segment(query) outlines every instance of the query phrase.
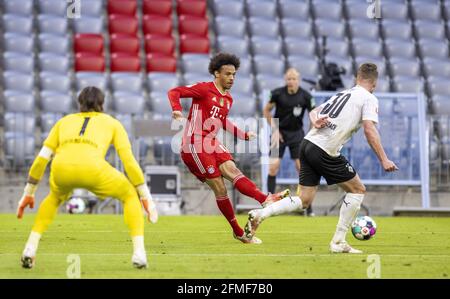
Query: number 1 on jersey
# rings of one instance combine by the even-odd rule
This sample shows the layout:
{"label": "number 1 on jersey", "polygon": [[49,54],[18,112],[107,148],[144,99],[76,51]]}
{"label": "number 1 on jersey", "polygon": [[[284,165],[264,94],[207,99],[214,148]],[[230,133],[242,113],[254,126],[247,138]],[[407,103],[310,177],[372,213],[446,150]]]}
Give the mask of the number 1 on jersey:
{"label": "number 1 on jersey", "polygon": [[82,127],[79,133],[79,136],[83,136],[86,130],[88,123],[90,119],[90,117],[85,117],[84,120]]}

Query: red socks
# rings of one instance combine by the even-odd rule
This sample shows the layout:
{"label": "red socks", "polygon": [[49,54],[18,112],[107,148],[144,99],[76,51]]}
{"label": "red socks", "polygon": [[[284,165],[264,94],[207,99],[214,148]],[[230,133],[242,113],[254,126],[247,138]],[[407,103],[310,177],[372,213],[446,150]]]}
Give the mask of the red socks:
{"label": "red socks", "polygon": [[[253,182],[242,174],[240,174],[233,180],[233,184],[236,189],[241,193],[245,195],[253,198],[259,202],[259,203],[263,203],[266,199],[268,195],[261,192]],[[222,213],[228,221],[232,227],[234,234],[241,237],[244,233],[243,229],[240,227],[236,219],[233,207],[227,195],[224,196],[216,197],[216,201],[219,208]]]}
{"label": "red socks", "polygon": [[234,210],[232,205],[228,197],[229,196],[219,196],[221,197],[216,197],[216,202],[219,208],[219,209],[228,221],[230,224],[232,228],[235,235],[241,237],[244,233],[243,229],[239,226],[239,225],[235,216]]}
{"label": "red socks", "polygon": [[241,193],[245,195],[253,198],[259,202],[259,203],[263,203],[266,199],[268,195],[261,192],[253,182],[242,174],[241,174],[237,176],[236,176],[233,182],[234,187]]}

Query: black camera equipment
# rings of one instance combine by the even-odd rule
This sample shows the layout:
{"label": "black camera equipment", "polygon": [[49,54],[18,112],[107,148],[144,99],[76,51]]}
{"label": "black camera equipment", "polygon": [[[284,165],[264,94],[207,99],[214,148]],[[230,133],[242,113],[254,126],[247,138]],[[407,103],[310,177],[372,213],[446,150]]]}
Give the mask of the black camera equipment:
{"label": "black camera equipment", "polygon": [[320,67],[321,77],[319,80],[319,85],[321,90],[328,91],[336,91],[336,90],[344,87],[341,77],[341,75],[345,74],[346,70],[342,67],[338,66],[335,62],[326,62],[326,56],[329,50],[328,50],[326,45],[327,41],[327,37],[322,35],[322,41],[321,50],[319,51],[320,63]]}

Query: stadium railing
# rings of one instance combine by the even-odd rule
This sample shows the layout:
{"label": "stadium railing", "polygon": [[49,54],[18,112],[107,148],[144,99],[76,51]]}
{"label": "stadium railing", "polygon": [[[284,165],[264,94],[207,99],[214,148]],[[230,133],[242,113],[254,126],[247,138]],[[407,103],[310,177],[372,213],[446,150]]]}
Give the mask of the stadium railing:
{"label": "stadium railing", "polygon": [[430,134],[430,156],[431,188],[435,191],[446,191],[450,190],[450,115],[430,115],[430,123],[434,128],[434,134]]}

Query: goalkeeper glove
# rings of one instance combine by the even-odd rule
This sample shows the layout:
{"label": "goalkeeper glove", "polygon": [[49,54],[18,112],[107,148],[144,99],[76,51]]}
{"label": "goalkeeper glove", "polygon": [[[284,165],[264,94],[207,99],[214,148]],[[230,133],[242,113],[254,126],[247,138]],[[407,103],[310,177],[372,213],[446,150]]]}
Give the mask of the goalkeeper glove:
{"label": "goalkeeper glove", "polygon": [[136,187],[138,193],[143,207],[147,215],[147,219],[152,223],[156,223],[158,219],[158,212],[157,212],[155,204],[152,199],[148,186],[144,183]]}
{"label": "goalkeeper glove", "polygon": [[34,208],[35,199],[34,195],[37,188],[36,184],[27,183],[24,189],[24,192],[18,204],[18,206],[16,214],[18,219],[22,219],[24,211],[27,206],[31,207],[29,208]]}

